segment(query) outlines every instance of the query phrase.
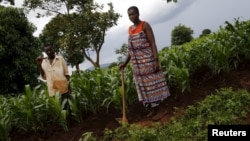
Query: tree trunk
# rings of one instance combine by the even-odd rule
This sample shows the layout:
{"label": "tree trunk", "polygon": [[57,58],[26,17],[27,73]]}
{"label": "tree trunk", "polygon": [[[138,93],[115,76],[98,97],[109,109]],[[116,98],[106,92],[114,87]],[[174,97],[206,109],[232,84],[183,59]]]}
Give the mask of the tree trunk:
{"label": "tree trunk", "polygon": [[76,66],[76,72],[79,73],[80,73],[80,68],[78,63]]}

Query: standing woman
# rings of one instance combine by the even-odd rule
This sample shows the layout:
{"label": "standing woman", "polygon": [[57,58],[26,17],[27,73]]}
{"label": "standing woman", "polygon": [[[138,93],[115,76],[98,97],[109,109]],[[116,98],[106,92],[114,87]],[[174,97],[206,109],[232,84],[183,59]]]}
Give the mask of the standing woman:
{"label": "standing woman", "polygon": [[139,101],[141,101],[145,107],[150,109],[150,113],[146,116],[148,117],[154,116],[157,112],[157,107],[159,106],[160,102],[167,98],[170,94],[165,77],[161,68],[160,63],[158,59],[158,54],[157,47],[155,41],[154,34],[150,25],[150,24],[145,21],[141,21],[139,17],[139,10],[136,6],[132,6],[128,8],[128,14],[129,18],[133,24],[129,28],[128,33],[129,31],[128,46],[128,53],[125,62],[119,66],[119,70],[123,70],[131,59],[132,64],[133,74],[137,90]]}

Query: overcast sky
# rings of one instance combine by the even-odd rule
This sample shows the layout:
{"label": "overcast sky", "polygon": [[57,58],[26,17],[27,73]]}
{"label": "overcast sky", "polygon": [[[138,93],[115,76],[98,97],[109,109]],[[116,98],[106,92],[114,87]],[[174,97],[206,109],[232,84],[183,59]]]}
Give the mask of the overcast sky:
{"label": "overcast sky", "polygon": [[[122,45],[122,44],[127,42],[127,33],[128,27],[132,24],[129,20],[127,14],[127,8],[133,5],[137,6],[140,11],[140,19],[149,22],[153,29],[155,36],[157,45],[159,50],[166,46],[170,46],[171,40],[171,32],[174,28],[180,24],[184,25],[191,28],[194,32],[193,36],[198,37],[204,29],[209,29],[213,32],[218,30],[220,26],[224,26],[225,21],[233,22],[235,18],[240,18],[240,20],[250,20],[250,12],[249,8],[250,4],[250,0],[178,0],[178,3],[166,3],[166,0],[94,0],[99,3],[104,4],[108,9],[107,2],[113,2],[114,10],[122,15],[118,22],[118,25],[111,28],[107,33],[105,37],[105,42],[103,46],[101,51],[100,62],[102,64],[109,63],[117,61],[117,56],[115,53],[115,49],[119,49]],[[38,36],[43,28],[50,18],[45,18],[39,19],[35,18],[35,14],[31,13],[27,16],[30,22],[34,23],[38,30],[33,35]],[[92,66],[87,60],[84,63],[80,65],[83,70],[87,69],[87,68]],[[22,0],[15,0],[16,6],[22,6]]]}

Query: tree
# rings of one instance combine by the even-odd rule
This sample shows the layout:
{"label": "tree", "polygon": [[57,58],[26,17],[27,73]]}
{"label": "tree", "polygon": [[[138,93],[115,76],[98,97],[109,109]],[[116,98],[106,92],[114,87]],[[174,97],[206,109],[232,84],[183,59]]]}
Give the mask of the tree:
{"label": "tree", "polygon": [[128,44],[124,43],[121,47],[120,49],[116,49],[115,52],[117,54],[119,54],[122,55],[117,58],[119,59],[117,60],[122,61],[124,57],[126,57],[128,52],[127,47],[128,49]]}
{"label": "tree", "polygon": [[[0,4],[2,1],[9,2],[10,2],[12,6],[13,4],[14,6],[14,0],[0,0]],[[165,0],[168,2],[166,3],[173,2],[177,3],[177,1],[179,0]]]}
{"label": "tree", "polygon": [[110,68],[115,67],[119,65],[115,62],[113,62],[107,67]]}
{"label": "tree", "polygon": [[174,26],[176,27],[172,30],[171,35],[171,45],[181,45],[192,40],[193,38],[192,33],[193,35],[193,30],[191,28],[187,27],[184,25],[179,24],[178,26]]}
{"label": "tree", "polygon": [[[66,52],[73,49],[73,52],[83,52],[84,58],[91,62],[95,68],[100,66],[99,61],[100,63],[100,52],[105,39],[106,31],[110,28],[117,24],[118,19],[120,16],[120,14],[114,12],[112,3],[108,3],[109,9],[107,12],[102,12],[104,6],[93,2],[93,0],[60,0],[56,1],[52,0],[24,0],[24,6],[29,9],[39,9],[47,11],[44,14],[38,13],[38,17],[42,16],[47,15],[55,14],[59,16],[63,16],[63,18],[67,24],[62,26],[59,22],[56,26],[59,26],[65,29],[57,33],[63,33],[61,37],[56,39],[61,40],[55,42],[59,43],[61,51]],[[94,53],[96,56],[95,60],[91,57]],[[67,10],[65,13],[61,12],[63,8]],[[49,37],[44,40],[47,40],[55,39]],[[74,42],[74,49],[71,44]]]}
{"label": "tree", "polygon": [[[63,15],[59,15],[51,19],[51,21],[47,24],[45,26],[42,32],[43,33],[39,35],[40,40],[44,43],[50,43],[54,45],[55,51],[63,55],[66,60],[71,66],[72,67],[76,66],[76,71],[79,72],[80,72],[79,64],[83,62],[84,60],[83,50],[74,49],[79,45],[77,45],[78,39],[76,36],[72,35],[64,35],[66,34],[64,33],[69,34],[71,33],[67,32],[67,29],[70,29],[72,26],[68,20],[67,16]],[[74,15],[70,15],[72,19]]]}
{"label": "tree", "polygon": [[177,1],[179,0],[165,0],[168,2],[166,3],[173,2],[177,3]]}
{"label": "tree", "polygon": [[14,0],[0,0],[0,3],[4,2],[4,3],[8,2],[12,5],[16,5],[15,4]]}
{"label": "tree", "polygon": [[29,84],[33,86],[37,84],[37,68],[35,58],[39,55],[39,51],[38,47],[39,43],[37,38],[33,36],[33,34],[36,28],[33,24],[28,21],[24,14],[22,9],[15,8],[9,7],[0,7],[0,62],[1,66],[0,71],[0,90],[1,94],[21,92],[26,84]]}
{"label": "tree", "polygon": [[211,34],[211,30],[209,29],[205,29],[201,32],[203,33],[198,37],[201,37]]}

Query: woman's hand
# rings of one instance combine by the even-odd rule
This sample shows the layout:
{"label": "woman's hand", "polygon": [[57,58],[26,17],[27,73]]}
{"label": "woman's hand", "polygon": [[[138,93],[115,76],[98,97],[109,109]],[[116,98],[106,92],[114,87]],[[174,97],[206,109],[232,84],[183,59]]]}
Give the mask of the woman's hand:
{"label": "woman's hand", "polygon": [[123,62],[122,64],[119,65],[119,71],[123,71],[126,66]]}
{"label": "woman's hand", "polygon": [[158,59],[155,59],[154,64],[154,68],[155,72],[158,72],[160,69],[160,64]]}

